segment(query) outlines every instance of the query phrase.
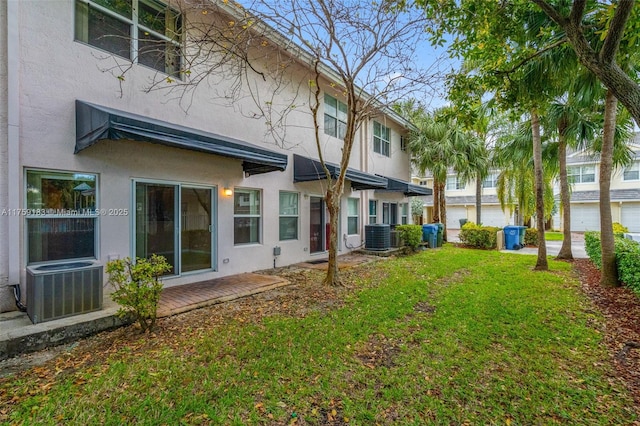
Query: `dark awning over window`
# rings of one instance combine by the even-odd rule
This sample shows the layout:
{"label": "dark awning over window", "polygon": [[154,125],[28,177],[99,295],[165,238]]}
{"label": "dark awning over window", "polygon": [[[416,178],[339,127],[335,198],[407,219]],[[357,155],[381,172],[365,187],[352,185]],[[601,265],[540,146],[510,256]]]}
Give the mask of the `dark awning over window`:
{"label": "dark awning over window", "polygon": [[432,195],[432,190],[428,188],[417,185],[412,184],[408,182],[402,180],[386,177],[388,183],[387,188],[380,190],[376,190],[382,192],[402,192],[406,196],[423,196]]}
{"label": "dark awning over window", "polygon": [[[294,154],[294,182],[300,182],[322,180],[327,179],[320,161]],[[346,170],[346,177],[351,183],[351,187],[356,190],[377,189],[382,189],[387,187],[387,179],[382,177],[366,173],[349,168]],[[333,179],[338,177],[340,170],[340,166],[326,162],[326,164]]]}
{"label": "dark awning over window", "polygon": [[76,100],[76,139],[75,154],[101,140],[109,139],[113,140],[124,139],[149,142],[223,156],[242,160],[243,170],[249,174],[256,174],[274,171],[285,171],[287,164],[287,155],[265,149],[237,140],[125,112],[106,107],[95,105]]}

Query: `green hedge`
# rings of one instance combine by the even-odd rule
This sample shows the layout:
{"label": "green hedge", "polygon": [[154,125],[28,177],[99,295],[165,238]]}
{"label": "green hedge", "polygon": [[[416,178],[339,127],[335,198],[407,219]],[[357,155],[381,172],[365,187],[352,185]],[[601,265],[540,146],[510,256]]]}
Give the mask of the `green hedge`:
{"label": "green hedge", "polygon": [[524,245],[528,246],[530,245],[538,247],[538,236],[537,229],[535,228],[526,228],[525,233]]}
{"label": "green hedge", "polygon": [[[619,281],[630,288],[636,293],[640,293],[640,244],[635,241],[617,237],[615,239],[615,249],[616,263]],[[601,256],[600,233],[595,231],[585,232],[585,246],[587,254],[597,267],[601,269]]]}
{"label": "green hedge", "polygon": [[459,236],[461,242],[468,246],[484,249],[493,249],[497,248],[497,233],[501,228],[477,225],[472,222],[467,222],[460,231]]}
{"label": "green hedge", "polygon": [[601,253],[600,236],[600,232],[594,231],[588,231],[584,233],[585,243],[585,249],[587,254],[594,264],[599,268],[601,268]]}

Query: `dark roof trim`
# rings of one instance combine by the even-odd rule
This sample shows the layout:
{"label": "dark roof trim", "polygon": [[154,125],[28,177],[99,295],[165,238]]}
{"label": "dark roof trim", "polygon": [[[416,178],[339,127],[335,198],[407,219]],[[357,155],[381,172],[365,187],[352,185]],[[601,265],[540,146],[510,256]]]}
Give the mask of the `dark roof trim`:
{"label": "dark roof trim", "polygon": [[74,154],[79,152],[102,140],[108,139],[113,140],[123,139],[149,142],[242,160],[243,169],[248,175],[277,171],[285,171],[287,164],[287,155],[267,150],[245,142],[198,130],[146,117],[76,100],[76,142]]}
{"label": "dark roof trim", "polygon": [[[294,174],[294,182],[301,182],[323,180],[327,178],[320,162],[320,161],[294,154],[293,156]],[[377,189],[384,189],[387,185],[387,179],[379,176],[374,175],[348,168],[346,172],[346,177],[351,183],[351,187],[356,190]],[[332,178],[336,179],[340,172],[340,167],[331,163],[326,163]]]}
{"label": "dark roof trim", "polygon": [[415,185],[405,181],[393,178],[385,177],[389,183],[385,189],[377,189],[376,192],[402,192],[404,195],[409,197],[414,196],[428,196],[433,194],[433,192],[430,188],[422,187],[424,186]]}

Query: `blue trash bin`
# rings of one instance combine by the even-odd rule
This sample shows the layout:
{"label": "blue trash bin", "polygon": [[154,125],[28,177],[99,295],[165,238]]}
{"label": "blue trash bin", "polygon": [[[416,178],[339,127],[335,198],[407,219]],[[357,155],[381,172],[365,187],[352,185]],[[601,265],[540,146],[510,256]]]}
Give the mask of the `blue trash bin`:
{"label": "blue trash bin", "polygon": [[422,227],[423,237],[423,241],[428,243],[429,248],[437,248],[437,239],[438,229],[437,225],[433,224],[424,224]]}
{"label": "blue trash bin", "polygon": [[518,250],[521,248],[520,241],[520,226],[515,226],[509,225],[511,226],[505,226],[504,228],[505,248],[508,250]]}

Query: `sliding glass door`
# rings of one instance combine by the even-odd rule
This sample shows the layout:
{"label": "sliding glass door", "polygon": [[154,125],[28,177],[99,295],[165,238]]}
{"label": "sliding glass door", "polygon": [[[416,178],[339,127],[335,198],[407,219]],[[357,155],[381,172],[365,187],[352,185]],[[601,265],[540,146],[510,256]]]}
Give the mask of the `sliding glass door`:
{"label": "sliding glass door", "polygon": [[211,190],[203,188],[181,187],[181,207],[182,211],[181,218],[181,268],[182,272],[210,269],[212,266],[212,237],[211,239],[212,223],[211,219],[212,203]]}
{"label": "sliding glass door", "polygon": [[212,195],[213,188],[192,187],[175,184],[135,182],[135,253],[136,257],[147,258],[154,254],[163,255],[172,266],[169,275],[178,275],[184,272],[212,269],[213,265],[213,230],[212,221],[214,208]]}

